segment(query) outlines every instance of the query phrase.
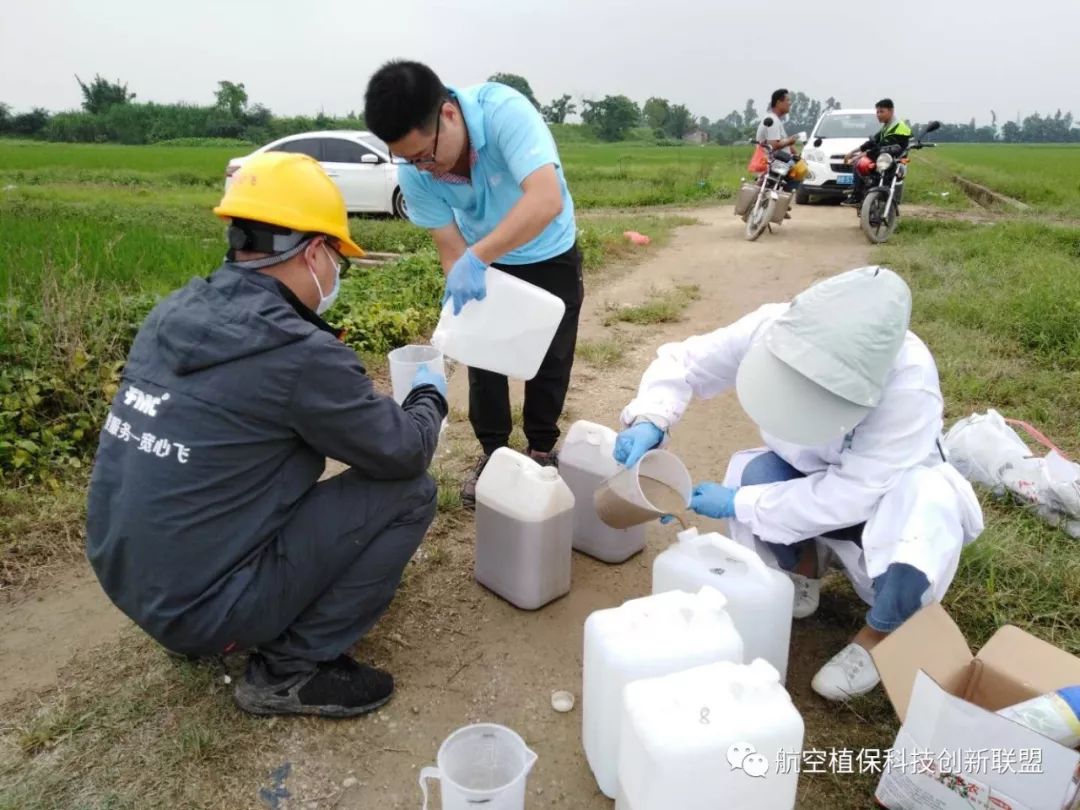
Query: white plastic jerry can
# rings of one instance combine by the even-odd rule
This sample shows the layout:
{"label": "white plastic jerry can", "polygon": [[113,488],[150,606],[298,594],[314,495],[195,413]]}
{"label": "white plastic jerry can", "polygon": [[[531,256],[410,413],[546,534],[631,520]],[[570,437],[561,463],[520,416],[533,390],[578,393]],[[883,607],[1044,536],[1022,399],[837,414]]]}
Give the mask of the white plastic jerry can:
{"label": "white plastic jerry can", "polygon": [[643,549],[646,542],[644,525],[625,529],[614,529],[601,522],[595,507],[594,497],[597,490],[604,482],[619,472],[621,468],[613,455],[617,433],[608,427],[582,420],[576,422],[570,427],[559,455],[559,472],[575,496],[574,531],[573,548],[608,563],[621,563]]}
{"label": "white plastic jerry can", "polygon": [[713,588],[705,587],[695,594],[674,591],[626,601],[621,607],[597,611],[591,614],[585,623],[582,704],[583,724],[583,745],[588,762],[601,790],[611,799],[616,795],[619,736],[623,687],[637,679],[667,674],[698,665],[720,661],[742,662],[743,643],[726,609],[726,598]]}
{"label": "white plastic jerry can", "polygon": [[744,642],[746,660],[763,658],[779,671],[782,684],[786,679],[792,623],[794,588],[791,578],[783,572],[769,566],[751,549],[718,533],[699,534],[695,527],[678,533],[676,543],[659,555],[653,565],[653,594],[676,589],[694,593],[707,584],[723,593],[727,599],[727,609]]}
{"label": "white plastic jerry can", "polygon": [[638,680],[624,689],[615,810],[770,810],[791,810],[795,804],[804,728],[803,720],[783,686],[775,669],[761,658],[747,665],[723,662],[696,667],[662,677]]}
{"label": "white plastic jerry can", "polygon": [[516,379],[529,380],[535,377],[556,333],[565,312],[565,303],[552,293],[490,266],[485,273],[487,293],[485,299],[469,301],[458,315],[454,315],[451,301],[445,304],[431,339],[431,344],[445,355],[470,367],[484,369]]}
{"label": "white plastic jerry can", "polygon": [[528,610],[536,609],[567,593],[571,584],[571,572],[574,496],[554,467],[543,467],[528,457],[508,448],[500,448],[492,456],[479,479],[476,490],[476,518],[475,577],[483,585],[518,607]]}

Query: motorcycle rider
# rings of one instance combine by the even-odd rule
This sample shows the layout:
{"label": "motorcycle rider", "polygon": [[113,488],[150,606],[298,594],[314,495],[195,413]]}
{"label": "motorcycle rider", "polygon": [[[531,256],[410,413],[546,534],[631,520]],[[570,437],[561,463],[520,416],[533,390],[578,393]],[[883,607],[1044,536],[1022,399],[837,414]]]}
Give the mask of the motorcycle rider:
{"label": "motorcycle rider", "polygon": [[[801,158],[794,146],[799,141],[799,135],[788,136],[783,119],[791,110],[791,100],[789,91],[784,87],[774,91],[771,96],[769,109],[758,125],[755,137],[756,144],[767,144],[773,151],[773,159],[785,161],[793,165]],[[785,190],[794,193],[802,183],[787,177],[784,183]],[[766,119],[771,119],[771,124],[766,124]],[[789,212],[784,218],[790,218]]]}
{"label": "motorcycle rider", "polygon": [[[790,160],[797,159],[797,151],[791,148],[797,143],[797,136],[787,136],[783,118],[790,112],[791,106],[790,94],[787,89],[782,88],[776,90],[772,93],[768,112],[759,124],[756,132],[755,141],[759,144],[767,143],[774,151],[774,155],[776,159]],[[765,120],[771,118],[771,124],[766,125]]]}
{"label": "motorcycle rider", "polygon": [[[887,148],[896,153],[902,152],[908,145],[912,136],[912,131],[909,125],[895,115],[894,102],[889,98],[884,98],[876,103],[875,110],[878,121],[882,124],[882,128],[858,148],[845,156],[845,162],[850,164],[857,157],[864,156],[874,161],[882,151]],[[868,174],[862,174],[857,169],[854,173],[854,183],[852,193],[842,204],[860,206],[866,191]]]}

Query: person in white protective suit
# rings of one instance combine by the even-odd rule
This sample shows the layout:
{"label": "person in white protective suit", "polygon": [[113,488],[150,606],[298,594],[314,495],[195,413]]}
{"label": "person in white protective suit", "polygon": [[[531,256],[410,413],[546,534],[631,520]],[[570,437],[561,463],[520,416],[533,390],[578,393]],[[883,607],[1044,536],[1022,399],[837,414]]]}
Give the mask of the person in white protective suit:
{"label": "person in white protective suit", "polygon": [[837,700],[871,691],[880,680],[868,650],[923,606],[944,596],[957,570],[962,547],[976,538],[983,527],[981,509],[972,488],[946,460],[942,448],[943,402],[935,361],[925,344],[909,330],[911,294],[902,278],[886,268],[864,267],[815,284],[788,303],[766,305],[729,326],[662,347],[642,378],[637,396],[625,408],[614,456],[629,467],[650,449],[663,443],[694,397],[711,398],[735,387],[742,407],[759,427],[766,447],[737,453],[730,461],[723,484],[705,482],[695,487],[691,509],[700,514],[729,521],[730,535],[789,573],[796,585],[795,618],[810,616],[818,607],[822,563],[838,557],[860,597],[870,606],[863,629],[813,677],[813,689],[825,698]]}

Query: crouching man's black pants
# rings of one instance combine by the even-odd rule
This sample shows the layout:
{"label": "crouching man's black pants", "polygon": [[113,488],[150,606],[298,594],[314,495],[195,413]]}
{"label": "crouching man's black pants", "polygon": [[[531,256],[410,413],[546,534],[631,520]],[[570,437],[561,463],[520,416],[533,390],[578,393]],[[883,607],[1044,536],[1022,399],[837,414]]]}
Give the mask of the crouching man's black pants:
{"label": "crouching man's black pants", "polygon": [[254,559],[230,577],[248,577],[250,581],[232,605],[202,604],[198,610],[228,611],[219,639],[208,640],[208,653],[255,648],[265,657],[273,675],[283,676],[311,670],[320,662],[334,659],[353,646],[371,628],[390,605],[406,566],[436,515],[436,485],[427,474],[408,481],[375,481],[350,470],[316,484],[274,540]]}

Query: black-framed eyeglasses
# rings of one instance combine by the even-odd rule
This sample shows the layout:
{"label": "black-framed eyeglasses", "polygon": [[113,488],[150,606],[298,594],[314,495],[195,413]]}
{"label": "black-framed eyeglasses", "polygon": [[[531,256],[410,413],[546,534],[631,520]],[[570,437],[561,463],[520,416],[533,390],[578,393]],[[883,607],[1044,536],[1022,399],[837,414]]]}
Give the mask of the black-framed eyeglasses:
{"label": "black-framed eyeglasses", "polygon": [[440,102],[436,116],[435,136],[430,154],[419,158],[407,158],[400,156],[392,155],[393,162],[415,166],[435,164],[439,140],[441,126],[442,108],[445,101]]}
{"label": "black-framed eyeglasses", "polygon": [[338,268],[340,273],[344,275],[352,266],[350,259],[340,252],[336,246],[327,239],[323,245],[328,249],[328,253]]}

